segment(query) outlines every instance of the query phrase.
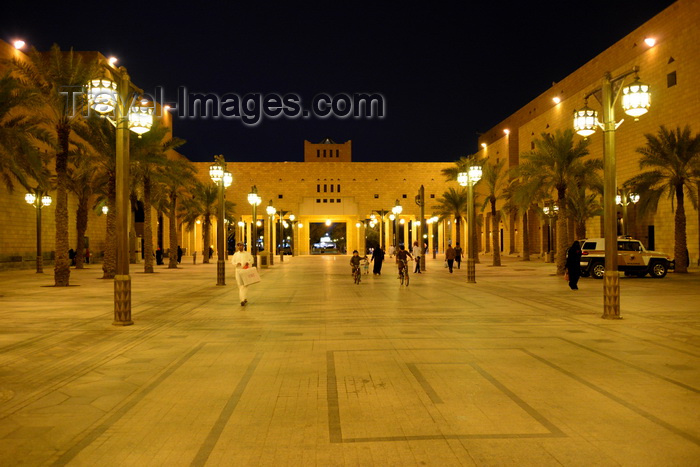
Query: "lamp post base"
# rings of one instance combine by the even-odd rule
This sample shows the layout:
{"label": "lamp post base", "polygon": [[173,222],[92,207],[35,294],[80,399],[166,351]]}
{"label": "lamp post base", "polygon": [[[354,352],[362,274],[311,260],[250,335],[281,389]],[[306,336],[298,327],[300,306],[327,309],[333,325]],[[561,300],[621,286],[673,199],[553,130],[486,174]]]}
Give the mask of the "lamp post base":
{"label": "lamp post base", "polygon": [[43,272],[43,257],[41,256],[37,256],[36,261],[36,273],[38,274],[42,274]]}
{"label": "lamp post base", "polygon": [[116,326],[124,326],[133,325],[133,322],[131,318],[131,280],[129,275],[116,275],[114,279],[114,296],[115,300],[114,305],[114,321],[112,324]]}
{"label": "lamp post base", "polygon": [[604,297],[604,312],[601,317],[604,319],[622,319],[620,315],[620,293],[619,276],[618,271],[608,271],[606,270],[603,277]]}
{"label": "lamp post base", "polygon": [[225,282],[225,261],[222,259],[218,259],[217,262],[217,286],[222,286],[226,285]]}
{"label": "lamp post base", "polygon": [[467,282],[470,283],[476,283],[476,277],[475,264],[476,264],[474,259],[469,258],[468,260],[467,258]]}

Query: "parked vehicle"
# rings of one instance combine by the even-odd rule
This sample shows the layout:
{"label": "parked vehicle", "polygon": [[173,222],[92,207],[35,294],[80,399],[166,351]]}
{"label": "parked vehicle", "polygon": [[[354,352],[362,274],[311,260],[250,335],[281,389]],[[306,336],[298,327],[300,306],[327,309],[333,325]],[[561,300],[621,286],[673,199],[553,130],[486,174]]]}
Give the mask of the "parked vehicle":
{"label": "parked vehicle", "polygon": [[[646,250],[641,241],[628,237],[621,236],[617,239],[618,257],[618,270],[623,272],[628,276],[644,277],[648,274],[654,278],[664,278],[668,271],[675,268],[675,262],[668,254],[661,252]],[[581,264],[581,273],[583,277],[591,276],[597,279],[602,279],[605,271],[605,247],[603,237],[580,240],[582,248]]]}

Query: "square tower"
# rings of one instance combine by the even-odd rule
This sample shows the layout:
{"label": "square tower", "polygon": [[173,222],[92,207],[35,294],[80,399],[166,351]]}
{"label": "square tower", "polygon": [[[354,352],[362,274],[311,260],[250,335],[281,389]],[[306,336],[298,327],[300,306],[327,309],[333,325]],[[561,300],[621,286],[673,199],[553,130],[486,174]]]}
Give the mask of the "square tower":
{"label": "square tower", "polygon": [[320,143],[315,143],[305,140],[304,143],[304,162],[319,162],[323,161],[344,162],[351,162],[351,139],[344,143],[337,143],[329,138],[325,138]]}

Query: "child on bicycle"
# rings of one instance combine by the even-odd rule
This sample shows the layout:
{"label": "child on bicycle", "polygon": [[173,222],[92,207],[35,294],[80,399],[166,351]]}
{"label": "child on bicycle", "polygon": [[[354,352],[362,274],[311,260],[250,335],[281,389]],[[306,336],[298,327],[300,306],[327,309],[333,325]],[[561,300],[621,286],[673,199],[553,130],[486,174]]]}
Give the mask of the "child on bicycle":
{"label": "child on bicycle", "polygon": [[399,275],[402,268],[407,265],[407,259],[409,256],[412,260],[413,258],[410,252],[408,252],[403,244],[399,244],[399,249],[396,254]]}
{"label": "child on bicycle", "polygon": [[350,259],[350,264],[352,268],[352,275],[354,275],[356,270],[359,270],[360,265],[362,260],[367,260],[367,256],[361,257],[360,258],[359,253],[357,250],[353,250],[353,255]]}

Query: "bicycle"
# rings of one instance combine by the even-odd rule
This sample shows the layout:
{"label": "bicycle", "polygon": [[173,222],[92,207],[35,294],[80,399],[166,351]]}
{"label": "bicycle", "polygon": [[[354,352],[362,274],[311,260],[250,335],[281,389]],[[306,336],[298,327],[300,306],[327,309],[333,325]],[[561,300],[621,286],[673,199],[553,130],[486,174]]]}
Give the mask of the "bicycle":
{"label": "bicycle", "polygon": [[353,267],[353,274],[354,282],[355,284],[359,284],[361,281],[361,272],[359,267]]}
{"label": "bicycle", "polygon": [[404,286],[404,281],[406,286],[410,285],[409,284],[409,271],[407,265],[407,260],[399,260],[399,278],[402,286],[403,284]]}

